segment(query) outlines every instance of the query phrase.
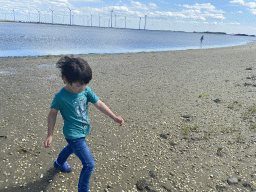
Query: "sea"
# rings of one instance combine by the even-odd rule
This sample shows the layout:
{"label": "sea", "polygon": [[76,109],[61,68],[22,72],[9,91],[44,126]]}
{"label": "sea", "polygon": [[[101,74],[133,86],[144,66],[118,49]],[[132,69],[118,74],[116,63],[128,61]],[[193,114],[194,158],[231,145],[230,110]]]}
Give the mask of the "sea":
{"label": "sea", "polygon": [[[98,54],[129,53],[146,52],[171,51],[193,49],[202,49],[226,47],[248,44],[256,40],[256,37],[252,36],[239,36],[223,34],[197,33],[180,32],[170,31],[160,31],[132,29],[108,28],[81,26],[58,25],[33,23],[9,22],[0,22],[0,57],[40,56],[49,55],[83,54],[97,53]],[[204,35],[204,39],[202,43],[200,41],[201,35]]]}

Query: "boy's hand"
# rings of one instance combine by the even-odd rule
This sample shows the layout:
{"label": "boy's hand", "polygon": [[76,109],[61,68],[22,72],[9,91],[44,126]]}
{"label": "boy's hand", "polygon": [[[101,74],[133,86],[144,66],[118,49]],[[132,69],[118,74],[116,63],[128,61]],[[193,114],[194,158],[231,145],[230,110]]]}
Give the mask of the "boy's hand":
{"label": "boy's hand", "polygon": [[118,116],[115,115],[104,103],[100,100],[98,100],[94,105],[102,112],[107,115],[111,118],[121,126],[124,124],[124,121],[122,117]]}
{"label": "boy's hand", "polygon": [[118,116],[116,116],[114,120],[115,122],[119,123],[119,124],[121,127],[124,123],[124,121],[122,117]]}
{"label": "boy's hand", "polygon": [[48,136],[44,141],[44,146],[47,148],[51,147],[52,145],[51,146],[52,140],[52,136]]}

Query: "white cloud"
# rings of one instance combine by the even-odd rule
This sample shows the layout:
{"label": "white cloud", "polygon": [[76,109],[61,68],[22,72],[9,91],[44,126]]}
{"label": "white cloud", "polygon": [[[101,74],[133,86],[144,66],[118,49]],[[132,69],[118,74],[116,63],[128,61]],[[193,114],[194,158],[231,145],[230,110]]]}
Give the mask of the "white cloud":
{"label": "white cloud", "polygon": [[131,1],[131,5],[133,8],[140,9],[147,9],[146,5],[142,4],[143,3]]}
{"label": "white cloud", "polygon": [[244,5],[245,4],[244,0],[233,0],[229,2],[232,3],[236,3]]}
{"label": "white cloud", "polygon": [[253,13],[251,14],[256,14],[256,9],[251,9],[249,10]]}
{"label": "white cloud", "polygon": [[180,6],[186,8],[186,10],[183,10],[182,13],[188,17],[188,18],[204,20],[207,20],[207,18],[218,19],[224,20],[225,18],[222,13],[224,13],[225,12],[221,10],[217,10],[214,6],[209,3],[206,3],[200,4],[197,3],[193,5],[182,5]]}
{"label": "white cloud", "polygon": [[187,18],[184,14],[177,12],[166,12],[156,11],[154,12],[150,12],[150,16],[158,18],[157,17],[161,18],[159,17],[176,17]]}
{"label": "white cloud", "polygon": [[185,8],[184,10],[177,12],[173,12],[167,11],[169,12],[159,11],[149,12],[148,16],[157,18],[168,17],[188,19],[196,20],[200,20],[206,22],[207,22],[207,19],[213,19],[222,20],[226,19],[223,15],[222,13],[225,13],[221,10],[217,10],[214,6],[209,3],[199,4],[197,3],[193,5],[180,5],[180,6]]}
{"label": "white cloud", "polygon": [[242,5],[248,7],[252,14],[256,14],[255,10],[256,6],[256,2],[246,2],[243,0],[233,0],[229,2],[232,3],[237,3]]}
{"label": "white cloud", "polygon": [[130,9],[126,6],[114,6],[114,11],[121,11],[128,12],[129,10]]}
{"label": "white cloud", "polygon": [[256,7],[256,3],[254,2],[251,2],[244,4],[250,8],[255,8]]}
{"label": "white cloud", "polygon": [[200,4],[196,3],[196,4],[189,6],[191,5],[184,5],[182,6],[189,9],[202,10],[206,10],[211,12],[224,13],[224,11],[220,10],[216,10],[215,6],[211,5],[210,3],[206,3]]}
{"label": "white cloud", "polygon": [[150,1],[149,6],[146,5],[139,2],[131,1],[131,8],[139,9],[144,10],[148,10],[157,9],[158,8],[156,4],[155,3],[151,3]]}
{"label": "white cloud", "polygon": [[157,9],[157,5],[153,3],[149,3],[150,8],[153,9]]}

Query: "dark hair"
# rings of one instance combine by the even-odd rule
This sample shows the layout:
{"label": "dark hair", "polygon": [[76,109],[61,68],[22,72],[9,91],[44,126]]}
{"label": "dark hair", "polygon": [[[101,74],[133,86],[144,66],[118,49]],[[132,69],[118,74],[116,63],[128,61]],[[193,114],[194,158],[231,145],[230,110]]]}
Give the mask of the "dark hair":
{"label": "dark hair", "polygon": [[92,78],[92,71],[88,63],[83,59],[78,57],[79,58],[68,57],[70,56],[64,56],[66,57],[62,57],[56,64],[57,68],[60,68],[61,70],[61,74],[62,78],[66,78],[68,82],[68,83],[72,84],[74,82],[78,82],[82,84],[88,84]]}

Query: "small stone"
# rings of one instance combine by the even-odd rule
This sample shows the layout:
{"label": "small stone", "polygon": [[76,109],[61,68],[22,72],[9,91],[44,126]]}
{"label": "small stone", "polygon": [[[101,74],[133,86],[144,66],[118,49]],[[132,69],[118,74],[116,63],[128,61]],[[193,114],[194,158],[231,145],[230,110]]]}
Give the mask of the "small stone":
{"label": "small stone", "polygon": [[217,191],[222,192],[223,192],[227,191],[227,187],[223,184],[217,184],[216,187]]}
{"label": "small stone", "polygon": [[243,186],[246,187],[251,188],[251,185],[248,183],[243,183]]}
{"label": "small stone", "polygon": [[201,139],[197,137],[191,137],[191,140],[195,141],[199,141]]}
{"label": "small stone", "polygon": [[171,192],[172,187],[171,183],[168,182],[164,184],[163,186],[164,190],[165,188],[167,192]]}
{"label": "small stone", "polygon": [[144,178],[142,179],[140,179],[139,182],[138,180],[136,185],[138,190],[143,190],[147,187],[145,186],[148,186],[149,182]]}
{"label": "small stone", "polygon": [[147,192],[157,192],[157,190],[153,189],[154,188],[150,186],[146,186],[146,188]]}
{"label": "small stone", "polygon": [[216,156],[222,157],[225,155],[220,151],[219,150],[216,154],[218,155]]}
{"label": "small stone", "polygon": [[168,139],[167,134],[160,134],[160,138],[161,137],[165,139],[167,139],[167,137]]}
{"label": "small stone", "polygon": [[172,141],[171,141],[168,143],[172,146],[178,145]]}
{"label": "small stone", "polygon": [[190,115],[183,115],[182,117],[186,119],[190,118],[192,116]]}
{"label": "small stone", "polygon": [[212,100],[216,103],[220,103],[222,101],[218,99],[214,99],[216,100]]}
{"label": "small stone", "polygon": [[149,173],[152,178],[155,178],[157,175],[156,171],[151,170],[150,172],[149,170]]}
{"label": "small stone", "polygon": [[238,178],[234,177],[235,178],[229,178],[227,181],[229,185],[236,184],[238,184]]}
{"label": "small stone", "polygon": [[250,83],[244,83],[244,86],[249,86],[253,84]]}

